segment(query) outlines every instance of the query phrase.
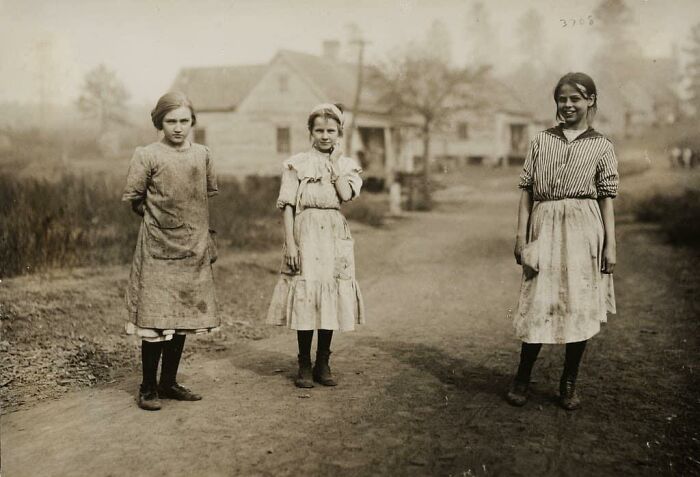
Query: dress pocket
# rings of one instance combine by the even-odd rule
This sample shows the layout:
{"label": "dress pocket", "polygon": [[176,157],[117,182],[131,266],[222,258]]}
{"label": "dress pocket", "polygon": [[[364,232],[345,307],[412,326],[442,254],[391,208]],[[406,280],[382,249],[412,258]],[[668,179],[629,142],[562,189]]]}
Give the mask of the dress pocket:
{"label": "dress pocket", "polygon": [[170,260],[177,259],[183,259],[194,255],[192,240],[192,229],[184,223],[163,225],[159,226],[153,222],[145,221],[145,226],[149,251],[153,258]]}
{"label": "dress pocket", "polygon": [[336,239],[335,244],[335,258],[334,277],[340,279],[354,279],[355,275],[354,250],[354,242],[352,238],[346,238],[344,239]]}

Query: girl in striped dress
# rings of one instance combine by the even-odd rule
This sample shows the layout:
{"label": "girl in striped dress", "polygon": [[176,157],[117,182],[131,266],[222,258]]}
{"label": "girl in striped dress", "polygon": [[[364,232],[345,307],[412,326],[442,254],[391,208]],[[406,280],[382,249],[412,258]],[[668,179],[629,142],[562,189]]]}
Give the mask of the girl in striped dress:
{"label": "girl in striped dress", "polygon": [[613,203],[618,187],[617,162],[611,141],[590,126],[597,109],[597,91],[593,80],[584,73],[569,73],[561,78],[554,89],[558,125],[537,134],[531,142],[519,183],[521,189],[515,250],[516,262],[524,267],[518,308],[514,320],[515,331],[522,344],[519,368],[506,400],[513,405],[521,406],[526,403],[531,371],[542,344],[566,344],[565,361],[559,389],[561,406],[570,411],[581,406],[575,387],[579,365],[588,339],[597,334],[608,313],[616,313],[612,276],[616,260],[616,248]]}

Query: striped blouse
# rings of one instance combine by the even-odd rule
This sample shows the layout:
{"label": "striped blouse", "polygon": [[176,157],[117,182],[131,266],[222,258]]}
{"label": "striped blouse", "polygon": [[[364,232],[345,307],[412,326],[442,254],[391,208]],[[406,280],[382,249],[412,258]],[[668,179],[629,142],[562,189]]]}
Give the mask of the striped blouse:
{"label": "striped blouse", "polygon": [[570,142],[565,138],[561,125],[538,133],[531,142],[520,178],[519,187],[532,192],[535,201],[557,200],[568,198],[590,198],[616,197],[619,180],[617,161],[611,141],[595,130],[590,128]]}

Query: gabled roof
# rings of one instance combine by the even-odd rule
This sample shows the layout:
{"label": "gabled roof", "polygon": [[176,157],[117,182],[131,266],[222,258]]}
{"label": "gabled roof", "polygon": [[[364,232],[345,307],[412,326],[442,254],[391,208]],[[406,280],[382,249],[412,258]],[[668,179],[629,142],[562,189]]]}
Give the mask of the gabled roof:
{"label": "gabled roof", "polygon": [[[343,103],[348,109],[352,107],[355,97],[358,78],[358,65],[351,63],[336,61],[320,56],[288,50],[280,50],[273,61],[280,59],[287,62],[297,73],[304,78],[328,101]],[[363,88],[360,106],[360,111],[383,113],[388,112],[388,106],[379,104],[379,94],[370,87],[369,82],[371,67],[365,67],[364,74]]]}
{"label": "gabled roof", "polygon": [[172,89],[184,92],[192,102],[197,111],[226,111],[235,110],[262,77],[269,65],[257,65],[232,66],[218,67],[201,67],[185,68],[180,71],[173,84]]}

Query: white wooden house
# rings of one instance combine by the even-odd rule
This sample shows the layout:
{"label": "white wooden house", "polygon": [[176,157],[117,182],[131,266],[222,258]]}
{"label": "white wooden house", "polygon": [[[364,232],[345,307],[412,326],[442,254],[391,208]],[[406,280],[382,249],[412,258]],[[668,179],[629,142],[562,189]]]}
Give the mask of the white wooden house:
{"label": "white wooden house", "polygon": [[[352,120],[350,110],[355,98],[358,73],[357,65],[340,61],[337,57],[339,42],[325,42],[322,56],[286,50],[279,51],[268,64],[242,66],[187,68],[180,71],[171,89],[183,91],[191,98],[198,115],[194,141],[209,145],[215,157],[219,173],[236,175],[259,174],[279,174],[282,160],[292,154],[307,149],[310,144],[306,121],[312,107],[321,102],[343,103],[346,107],[346,129]],[[466,111],[455,116],[449,127],[433,137],[433,154],[439,161],[487,162],[522,156],[522,149],[533,132],[533,118],[514,100],[495,100],[505,94],[514,95],[506,89],[495,93],[485,88],[494,88],[495,81],[483,86],[486,108],[479,111]],[[364,86],[350,153],[359,159],[365,170],[364,177],[384,188],[390,184],[398,171],[412,171],[422,160],[423,147],[419,126],[414,120],[392,116],[387,106],[380,103],[378,94],[368,86]]]}
{"label": "white wooden house", "polygon": [[[171,89],[183,91],[190,97],[198,114],[195,141],[209,145],[216,157],[218,171],[224,174],[279,174],[282,161],[290,155],[307,149],[310,144],[306,120],[310,111],[316,104],[324,102],[343,103],[349,109],[353,105],[357,80],[357,66],[338,61],[333,52],[337,50],[335,41],[326,45],[326,54],[319,56],[285,50],[279,51],[269,64],[263,65],[183,69],[179,73]],[[368,177],[390,178],[394,170],[402,168],[400,136],[386,108],[379,105],[371,91],[366,88],[361,99],[351,154],[361,158]],[[351,114],[346,110],[346,128],[350,124]]]}

